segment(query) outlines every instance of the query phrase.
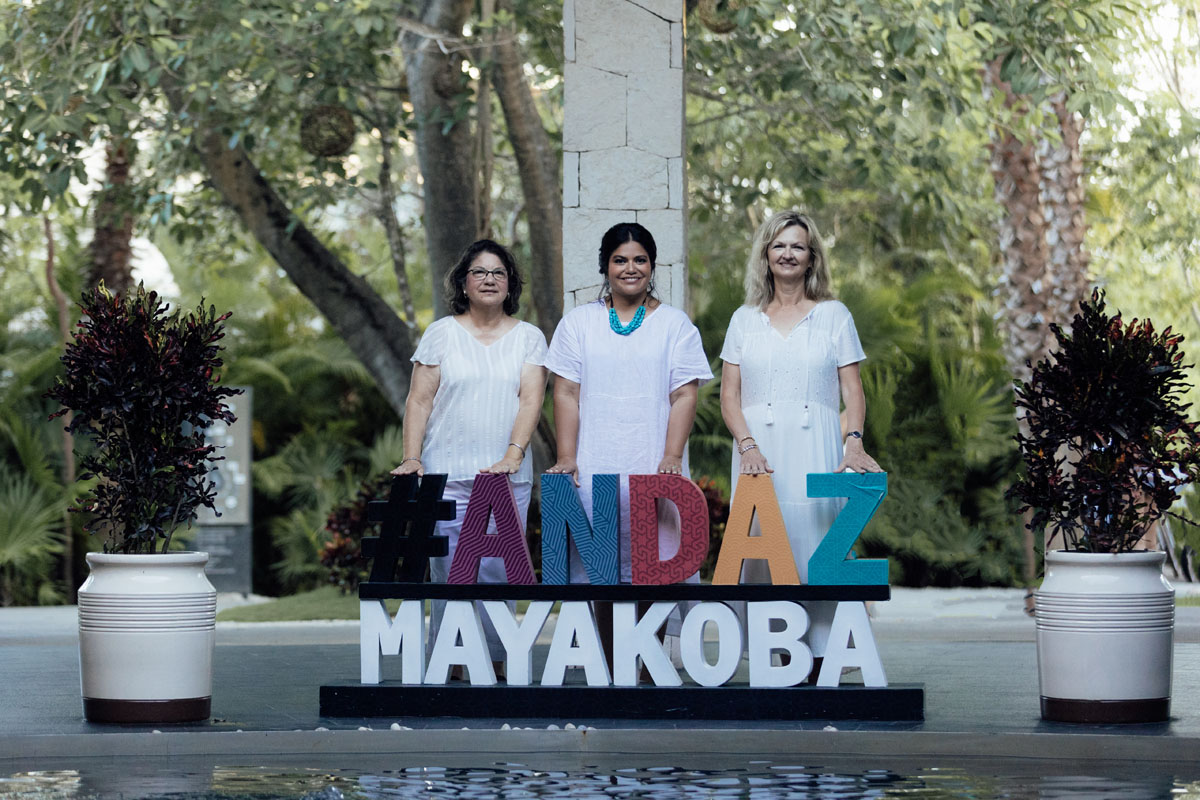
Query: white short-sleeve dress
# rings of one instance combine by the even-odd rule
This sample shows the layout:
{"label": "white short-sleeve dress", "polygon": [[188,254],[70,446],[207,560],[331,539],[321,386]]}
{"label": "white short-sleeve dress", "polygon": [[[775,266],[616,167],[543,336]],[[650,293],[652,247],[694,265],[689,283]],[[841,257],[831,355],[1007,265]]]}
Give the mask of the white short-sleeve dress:
{"label": "white short-sleeve dress", "polygon": [[[580,385],[579,430],[577,448],[581,503],[591,518],[591,478],[593,474],[621,474],[620,542],[622,582],[631,582],[628,474],[655,474],[664,454],[671,392],[693,381],[706,382],[713,377],[696,328],[683,311],[663,303],[647,315],[640,327],[627,336],[612,331],[605,302],[597,301],[576,308],[566,314],[557,327],[546,358],[547,369]],[[679,551],[679,520],[670,503],[660,504],[659,556],[665,559]],[[571,582],[587,582],[586,573],[572,548]],[[689,476],[686,446],[683,457],[683,475]]]}
{"label": "white short-sleeve dress", "polygon": [[[806,486],[806,474],[833,472],[843,458],[838,368],[866,359],[849,310],[838,300],[820,302],[785,336],[773,327],[766,313],[757,307],[741,306],[731,318],[721,355],[722,361],[740,366],[742,410],[749,430],[773,470],[773,482],[801,580],[807,582],[808,561],[845,502],[835,498],[808,498]],[[804,603],[810,615],[809,645],[815,657],[823,655],[836,602]],[[760,582],[768,575],[749,561],[743,577],[746,582]],[[741,463],[735,445],[732,455],[731,485],[736,489]]]}
{"label": "white short-sleeve dress", "polygon": [[[451,315],[434,321],[426,330],[411,360],[420,364],[439,367],[439,383],[423,441],[421,459],[426,474],[447,474],[447,486],[442,498],[456,502],[457,519],[437,522],[437,534],[449,538],[448,556],[430,559],[431,580],[439,583],[447,580],[474,479],[480,470],[498,462],[506,454],[518,408],[521,374],[526,364],[542,366],[548,345],[539,328],[522,321],[490,345],[483,345]],[[532,486],[532,459],[526,458],[517,473],[510,476],[522,526],[526,525]],[[483,558],[479,570],[479,583],[505,583],[506,577],[502,559]],[[481,615],[493,660],[503,659],[503,648],[487,615]],[[432,614],[431,641],[435,638],[444,603],[435,601]],[[489,532],[495,533],[495,521],[491,521]]]}

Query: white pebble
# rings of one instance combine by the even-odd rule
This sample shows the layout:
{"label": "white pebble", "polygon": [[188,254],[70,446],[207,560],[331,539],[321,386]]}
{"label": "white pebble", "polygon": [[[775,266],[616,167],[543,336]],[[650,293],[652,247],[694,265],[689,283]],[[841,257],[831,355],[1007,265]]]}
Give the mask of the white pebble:
{"label": "white pebble", "polygon": [[511,728],[510,724],[506,723],[501,726],[500,730],[505,730],[503,731],[511,730]]}
{"label": "white pebble", "polygon": [[575,730],[576,728],[575,724],[571,723],[566,723],[564,726],[564,730]]}
{"label": "white pebble", "polygon": [[588,726],[584,725],[585,724],[581,724],[578,726],[578,730],[583,731],[584,731],[588,730]]}
{"label": "white pebble", "polygon": [[155,729],[151,731],[155,734],[159,734],[163,731]]}
{"label": "white pebble", "polygon": [[321,732],[325,732],[329,730],[328,728],[322,726],[318,726],[315,730]]}
{"label": "white pebble", "polygon": [[839,729],[831,725],[827,725],[821,730],[831,732],[835,732]]}
{"label": "white pebble", "polygon": [[559,730],[559,726],[555,724],[550,724],[547,726],[547,730]]}
{"label": "white pebble", "polygon": [[389,730],[398,731],[402,729],[399,723],[392,723]]}
{"label": "white pebble", "polygon": [[356,729],[359,731],[369,731],[372,729],[364,726],[360,726]]}

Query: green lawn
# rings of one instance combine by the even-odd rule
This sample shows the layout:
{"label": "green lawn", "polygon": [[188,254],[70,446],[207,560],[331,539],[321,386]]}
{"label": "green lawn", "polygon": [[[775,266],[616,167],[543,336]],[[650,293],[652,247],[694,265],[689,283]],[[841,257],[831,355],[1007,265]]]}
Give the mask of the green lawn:
{"label": "green lawn", "polygon": [[[342,595],[336,587],[322,587],[311,591],[272,600],[268,602],[225,609],[217,615],[218,621],[239,622],[271,622],[325,620],[359,620],[359,600],[356,593]],[[401,600],[387,600],[385,603],[389,613],[394,616]],[[518,612],[525,612],[529,600],[517,601]]]}
{"label": "green lawn", "polygon": [[[357,620],[359,616],[359,600],[356,593],[343,594],[335,587],[329,586],[294,595],[280,598],[265,603],[241,606],[225,609],[216,616],[219,621],[266,622],[321,620]],[[399,600],[387,601],[390,614],[394,614],[399,604]]]}
{"label": "green lawn", "polygon": [[1200,606],[1200,595],[1188,596],[1177,596],[1176,602],[1177,606]]}

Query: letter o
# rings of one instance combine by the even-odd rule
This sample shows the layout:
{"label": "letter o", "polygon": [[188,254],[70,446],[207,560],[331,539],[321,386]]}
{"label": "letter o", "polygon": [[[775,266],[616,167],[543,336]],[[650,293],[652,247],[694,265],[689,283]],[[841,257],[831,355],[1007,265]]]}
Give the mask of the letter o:
{"label": "letter o", "polygon": [[[732,678],[739,666],[742,652],[742,631],[737,615],[725,604],[713,602],[706,602],[695,605],[684,619],[680,633],[681,656],[684,667],[691,678],[700,686],[720,686]],[[715,664],[709,664],[704,655],[704,628],[709,621],[716,625],[718,638],[718,657]]]}

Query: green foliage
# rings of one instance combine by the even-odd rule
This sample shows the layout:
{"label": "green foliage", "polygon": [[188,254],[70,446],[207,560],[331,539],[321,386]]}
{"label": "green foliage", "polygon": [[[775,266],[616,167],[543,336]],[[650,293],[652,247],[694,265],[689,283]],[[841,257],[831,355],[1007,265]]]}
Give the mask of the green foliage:
{"label": "green foliage", "polygon": [[101,287],[85,295],[80,305],[84,317],[62,357],[65,370],[46,395],[63,406],[52,418],[74,412],[66,429],[90,438],[95,448],[82,460],[83,479],[95,475],[100,481],[82,498],[79,509],[90,515],[85,528],[104,537],[105,552],[154,553],[161,538],[164,553],[177,526],[191,521],[200,505],[213,508],[214,486],[209,478],[210,464],[218,458],[204,440],[204,427],[212,421],[234,422],[234,417],[222,400],[240,391],[218,386],[219,344],[227,315],[217,316],[214,308],[201,305],[188,315],[171,314],[155,293],[141,287],[119,299]]}
{"label": "green foliage", "polygon": [[0,478],[0,603],[6,606],[35,604],[48,600],[61,600],[61,594],[55,589],[51,577],[53,556],[61,550],[63,514],[60,498],[53,492],[42,487],[28,475],[6,474]]}
{"label": "green foliage", "polygon": [[1156,332],[1150,320],[1123,322],[1121,314],[1108,314],[1103,293],[1095,292],[1074,317],[1070,333],[1052,324],[1057,346],[1051,357],[1034,366],[1031,381],[1017,383],[1017,407],[1024,413],[1028,432],[1017,435],[1027,472],[1011,491],[1032,512],[1030,528],[1039,533],[1050,527],[1068,549],[1091,552],[1126,552],[1135,548],[1151,524],[1178,499],[1180,487],[1200,480],[1200,425],[1189,420],[1182,395],[1187,386],[1180,337],[1169,328]]}

